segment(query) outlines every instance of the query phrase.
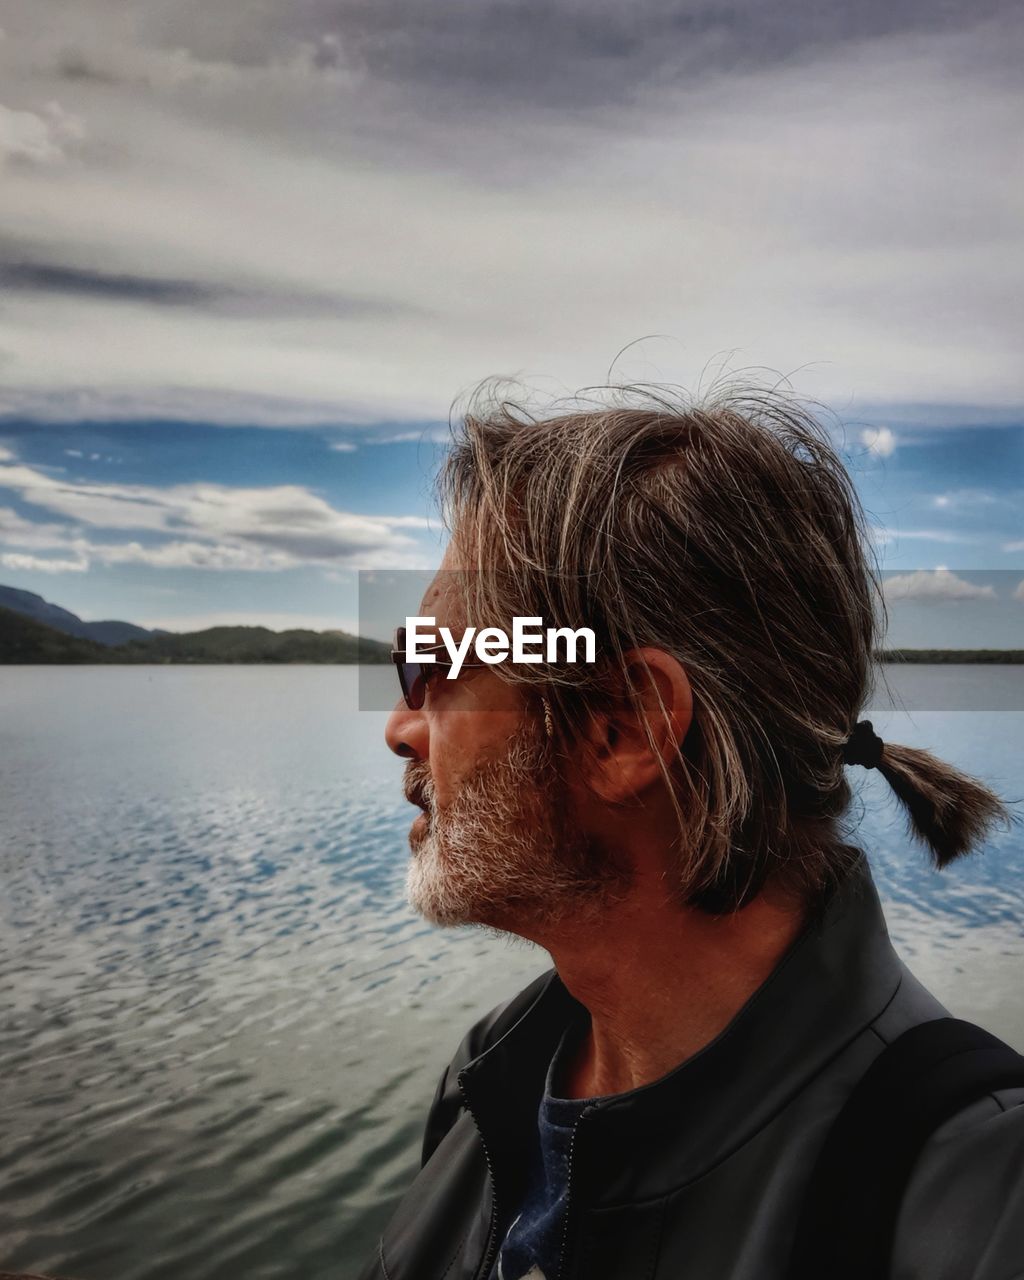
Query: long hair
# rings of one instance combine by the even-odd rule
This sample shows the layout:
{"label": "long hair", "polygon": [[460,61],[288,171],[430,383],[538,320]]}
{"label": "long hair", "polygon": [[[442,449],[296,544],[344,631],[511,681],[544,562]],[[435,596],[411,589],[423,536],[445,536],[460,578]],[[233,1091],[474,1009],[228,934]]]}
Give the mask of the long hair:
{"label": "long hair", "polygon": [[[876,642],[888,622],[877,566],[860,499],[827,431],[812,411],[781,391],[724,385],[697,401],[674,389],[625,386],[600,389],[611,399],[538,415],[485,381],[460,419],[438,481],[443,512],[474,572],[460,575],[468,617],[480,625],[507,625],[511,616],[541,616],[547,625],[594,628],[601,658],[597,664],[500,664],[499,675],[541,689],[553,705],[561,747],[578,753],[589,711],[622,692],[627,650],[650,645],[672,654],[686,670],[694,698],[693,722],[675,758],[662,767],[679,828],[673,835],[675,886],[679,900],[719,913],[740,907],[771,877],[811,896],[837,882],[860,855],[840,822],[852,798],[840,752],[872,690]],[[924,750],[886,743],[879,767],[906,809],[910,830],[941,867],[978,845],[995,819],[1011,821],[1007,808],[989,788]],[[643,713],[635,685],[626,680],[626,694]]]}

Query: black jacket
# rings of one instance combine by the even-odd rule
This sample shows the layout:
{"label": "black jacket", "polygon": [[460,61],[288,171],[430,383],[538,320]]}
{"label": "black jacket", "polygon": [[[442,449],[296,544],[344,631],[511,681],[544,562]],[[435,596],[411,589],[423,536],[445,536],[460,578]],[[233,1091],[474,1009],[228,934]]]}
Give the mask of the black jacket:
{"label": "black jacket", "polygon": [[[852,1088],[883,1047],[910,1026],[947,1012],[913,977],[892,948],[867,864],[863,860],[766,981],[713,1043],[653,1084],[601,1100],[584,1112],[574,1134],[563,1255],[558,1280],[783,1280],[808,1175],[826,1132]],[[567,1021],[587,1016],[551,969],[472,1026],[440,1080],[426,1124],[422,1167],[388,1225],[360,1280],[487,1280],[500,1237],[516,1215],[546,1069]],[[914,1170],[897,1228],[893,1280],[1024,1280],[1024,1089],[989,1096],[960,1112],[931,1137]]]}

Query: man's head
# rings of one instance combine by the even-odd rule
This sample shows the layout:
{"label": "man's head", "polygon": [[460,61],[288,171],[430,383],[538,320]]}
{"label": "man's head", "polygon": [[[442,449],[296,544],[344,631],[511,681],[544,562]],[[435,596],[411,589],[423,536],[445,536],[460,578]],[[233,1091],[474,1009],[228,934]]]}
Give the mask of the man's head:
{"label": "man's head", "polygon": [[[389,745],[406,759],[405,798],[422,809],[410,831],[411,858],[406,875],[409,901],[425,918],[438,925],[482,924],[530,935],[566,921],[592,921],[629,889],[634,874],[620,850],[606,847],[590,828],[591,805],[583,804],[577,813],[573,795],[574,772],[560,755],[543,712],[543,698],[489,669],[469,669],[450,682],[440,670],[431,678],[423,706],[415,710],[399,703],[386,728]],[[421,605],[421,611],[457,634],[467,625],[463,585],[478,571],[460,562],[456,537]]]}
{"label": "man's head", "polygon": [[[626,894],[637,876],[658,876],[678,902],[720,913],[741,906],[770,881],[809,894],[836,878],[857,852],[843,842],[836,822],[851,798],[839,752],[866,693],[880,597],[867,566],[868,540],[856,494],[823,426],[778,395],[730,396],[696,407],[625,391],[621,404],[534,420],[506,403],[467,415],[442,475],[442,492],[453,536],[446,562],[421,607],[441,625],[508,626],[512,616],[542,617],[549,626],[592,627],[599,643],[597,664],[507,664],[431,681],[423,709],[397,708],[388,725],[388,743],[408,760],[409,797],[426,805],[413,827],[409,890],[413,904],[438,923],[477,922],[507,927],[602,909]],[[545,733],[541,699],[553,708],[554,734]]]}

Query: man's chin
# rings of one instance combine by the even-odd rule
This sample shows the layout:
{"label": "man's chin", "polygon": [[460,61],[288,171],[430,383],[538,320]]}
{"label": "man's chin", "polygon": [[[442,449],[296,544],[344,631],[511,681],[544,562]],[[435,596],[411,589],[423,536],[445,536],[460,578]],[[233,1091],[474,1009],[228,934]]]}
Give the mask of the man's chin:
{"label": "man's chin", "polygon": [[424,833],[418,842],[410,838],[414,856],[407,867],[406,894],[408,905],[428,923],[440,927],[456,927],[471,922],[465,909],[466,904],[453,897],[449,887],[443,885],[438,879],[438,872],[430,845],[429,833]]}
{"label": "man's chin", "polygon": [[438,843],[430,814],[423,814],[415,820],[410,830],[411,858],[406,867],[406,897],[409,906],[425,921],[437,927],[450,928],[483,923],[481,913],[486,914],[486,904],[478,903],[476,894],[467,891],[468,886],[461,884],[457,870],[447,865]]}

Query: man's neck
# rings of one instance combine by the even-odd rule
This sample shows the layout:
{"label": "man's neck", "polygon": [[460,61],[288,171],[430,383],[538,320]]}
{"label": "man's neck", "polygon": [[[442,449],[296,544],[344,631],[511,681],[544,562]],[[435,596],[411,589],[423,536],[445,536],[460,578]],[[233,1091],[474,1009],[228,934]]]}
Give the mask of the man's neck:
{"label": "man's neck", "polygon": [[765,892],[740,912],[717,917],[666,901],[663,881],[641,882],[627,902],[621,903],[597,929],[565,932],[547,946],[563,984],[590,1013],[590,1027],[554,1088],[561,1096],[579,1098],[622,1093],[656,1081],[694,1055],[718,1035],[776,967],[802,929],[805,914],[795,903]]}

